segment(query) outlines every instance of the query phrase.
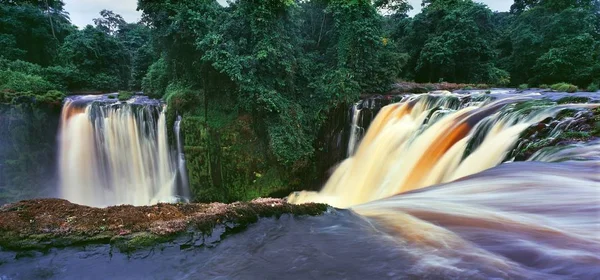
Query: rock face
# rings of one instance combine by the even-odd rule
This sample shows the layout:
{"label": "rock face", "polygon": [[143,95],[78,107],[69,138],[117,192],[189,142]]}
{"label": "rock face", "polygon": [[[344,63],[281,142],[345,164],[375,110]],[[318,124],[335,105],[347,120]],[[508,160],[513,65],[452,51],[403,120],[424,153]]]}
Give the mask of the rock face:
{"label": "rock face", "polygon": [[243,230],[247,226],[262,217],[278,217],[284,214],[303,215],[319,215],[326,211],[329,206],[322,204],[291,205],[280,199],[261,199],[248,202],[241,202],[229,204],[216,203],[208,204],[160,204],[153,206],[136,207],[127,205],[104,208],[95,208],[73,204],[65,200],[55,199],[47,199],[29,200],[5,205],[0,208],[0,247],[4,250],[18,251],[31,250],[45,250],[56,247],[65,247],[92,244],[113,244],[122,251],[132,251],[170,241],[187,233],[198,233],[202,235],[210,235],[215,227],[225,228],[221,235]]}
{"label": "rock face", "polygon": [[44,104],[32,102],[26,102],[11,104],[3,104],[0,100],[0,204],[43,196],[49,196],[53,194],[55,187],[56,145],[56,136],[59,126],[60,104]]}

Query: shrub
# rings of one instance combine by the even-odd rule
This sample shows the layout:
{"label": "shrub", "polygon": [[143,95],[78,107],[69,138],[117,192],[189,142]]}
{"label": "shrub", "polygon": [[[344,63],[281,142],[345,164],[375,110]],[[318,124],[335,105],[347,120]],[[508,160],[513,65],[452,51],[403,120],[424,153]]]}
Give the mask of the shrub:
{"label": "shrub", "polygon": [[166,89],[165,99],[169,105],[169,109],[173,109],[178,112],[181,113],[192,109],[202,102],[201,96],[201,92],[194,90],[189,86],[181,83],[170,83]]}
{"label": "shrub", "polygon": [[169,79],[167,69],[167,64],[164,58],[160,58],[159,60],[154,63],[150,66],[146,75],[142,80],[142,89],[144,93],[151,97],[159,98],[165,95],[165,92],[169,82]]}
{"label": "shrub", "polygon": [[546,89],[550,88],[549,85],[545,84],[543,84],[538,87],[541,89]]}
{"label": "shrub", "polygon": [[558,84],[553,84],[551,87],[552,90],[560,92],[567,92],[572,93],[578,91],[578,87],[574,85],[566,83],[556,83]]}
{"label": "shrub", "polygon": [[497,86],[505,86],[509,84],[511,78],[509,72],[506,71],[495,67],[490,71],[490,78],[489,83],[490,83]]}
{"label": "shrub", "polygon": [[56,85],[49,82],[40,76],[36,75],[31,75],[20,72],[10,71],[11,70],[5,71],[0,70],[0,91],[26,92],[30,92],[34,94],[39,94],[48,92],[48,91],[56,88]]}
{"label": "shrub", "polygon": [[4,60],[0,65],[2,65],[5,69],[26,74],[33,75],[41,75],[43,69],[40,65],[20,60],[16,60],[12,61]]}
{"label": "shrub", "polygon": [[527,84],[522,84],[518,86],[518,89],[521,90],[525,90],[529,89],[529,85]]}
{"label": "shrub", "polygon": [[[124,101],[128,100],[132,98],[134,94],[132,92],[126,91],[121,91],[118,93],[118,97],[117,97],[119,101]],[[110,96],[109,97],[110,99]]]}
{"label": "shrub", "polygon": [[37,102],[46,103],[61,103],[66,96],[66,94],[60,91],[56,90],[50,90],[44,94],[38,95],[36,96],[36,100]]}
{"label": "shrub", "polygon": [[52,66],[44,69],[43,74],[44,78],[49,81],[64,89],[80,89],[84,85],[84,81],[83,76],[77,69],[71,66]]}
{"label": "shrub", "polygon": [[91,80],[88,85],[88,87],[94,89],[102,91],[113,91],[117,90],[120,83],[120,82],[119,78],[115,76],[111,76],[104,74],[99,74],[94,76],[93,76]]}
{"label": "shrub", "polygon": [[599,87],[598,83],[592,83],[587,87],[586,91],[591,92],[597,92],[599,89]]}

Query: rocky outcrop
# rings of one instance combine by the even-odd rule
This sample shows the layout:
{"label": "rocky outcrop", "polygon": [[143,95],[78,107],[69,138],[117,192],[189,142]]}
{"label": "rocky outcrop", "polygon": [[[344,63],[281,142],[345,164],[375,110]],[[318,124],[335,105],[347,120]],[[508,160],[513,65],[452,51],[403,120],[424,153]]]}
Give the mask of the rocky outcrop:
{"label": "rocky outcrop", "polygon": [[4,250],[16,251],[39,250],[76,246],[84,246],[88,244],[111,244],[123,252],[129,252],[174,240],[182,236],[190,236],[189,246],[202,244],[206,235],[212,235],[213,229],[220,227],[222,236],[239,231],[263,217],[278,217],[285,214],[302,215],[320,215],[328,209],[327,205],[319,204],[291,205],[280,199],[267,199],[261,198],[250,202],[199,204],[164,204],[136,207],[127,205],[104,208],[95,208],[73,204],[65,200],[55,199],[45,199],[29,200],[5,205],[0,208],[0,247]]}

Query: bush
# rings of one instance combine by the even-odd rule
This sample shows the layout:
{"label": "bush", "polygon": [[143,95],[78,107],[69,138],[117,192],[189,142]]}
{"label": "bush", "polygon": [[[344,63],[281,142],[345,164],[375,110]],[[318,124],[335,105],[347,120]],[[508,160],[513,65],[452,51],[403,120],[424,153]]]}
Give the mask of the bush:
{"label": "bush", "polygon": [[20,60],[9,61],[5,59],[2,59],[2,63],[1,61],[0,64],[4,69],[31,75],[41,75],[43,68],[39,65],[32,63]]}
{"label": "bush", "polygon": [[199,91],[193,89],[189,86],[184,84],[178,83],[170,83],[166,89],[165,99],[170,107],[176,111],[180,113],[191,110],[202,102],[201,96]]}
{"label": "bush", "polygon": [[545,84],[543,84],[538,87],[541,89],[546,89],[550,88],[549,85]]}
{"label": "bush", "polygon": [[529,89],[529,85],[527,84],[522,84],[518,86],[518,89],[521,90],[525,90]]}
{"label": "bush", "polygon": [[161,58],[150,66],[146,75],[142,80],[142,89],[144,93],[151,97],[160,98],[165,95],[165,92],[169,82],[169,78],[167,72],[167,64],[164,58]]}
{"label": "bush", "polygon": [[598,83],[592,83],[587,87],[586,91],[591,92],[597,92],[599,89],[599,87]]}
{"label": "bush", "polygon": [[37,102],[46,103],[61,103],[66,96],[66,94],[60,91],[54,90],[50,90],[44,94],[36,96],[36,100]]}
{"label": "bush", "polygon": [[490,71],[490,78],[489,82],[494,85],[499,86],[505,86],[509,84],[511,78],[509,72],[506,71],[495,67]]}
{"label": "bush", "polygon": [[54,66],[44,68],[39,65],[19,60],[11,61],[0,58],[0,69],[2,69],[14,72],[21,73],[25,75],[38,76],[54,85],[55,87],[60,89],[75,88],[75,86],[80,84],[81,78],[76,69],[72,67]]}
{"label": "bush", "polygon": [[553,84],[551,87],[552,90],[560,92],[566,92],[573,93],[577,91],[578,91],[578,87],[574,85],[566,83],[556,83],[558,84]]}
{"label": "bush", "polygon": [[56,89],[57,87],[40,76],[36,75],[31,75],[20,72],[10,71],[11,70],[5,71],[0,70],[0,91],[26,92],[30,92],[34,94],[39,94],[48,92],[50,90]]}
{"label": "bush", "polygon": [[91,89],[94,89],[102,91],[113,91],[117,90],[120,83],[120,79],[119,78],[115,76],[111,76],[104,74],[98,74],[93,77],[88,85]]}
{"label": "bush", "polygon": [[134,94],[132,92],[126,91],[121,91],[118,93],[118,97],[117,97],[119,101],[124,101],[128,100],[132,98]]}
{"label": "bush", "polygon": [[66,67],[64,66],[52,66],[44,69],[43,74],[44,78],[54,84],[63,89],[81,89],[85,83],[82,74],[75,68],[71,66]]}

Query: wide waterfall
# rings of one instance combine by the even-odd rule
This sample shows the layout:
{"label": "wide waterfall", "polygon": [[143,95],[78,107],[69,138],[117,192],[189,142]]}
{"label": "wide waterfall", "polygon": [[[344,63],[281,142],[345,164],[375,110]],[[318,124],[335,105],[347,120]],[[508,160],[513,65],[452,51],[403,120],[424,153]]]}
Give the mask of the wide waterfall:
{"label": "wide waterfall", "polygon": [[[400,101],[382,108],[362,139],[349,138],[359,144],[355,152],[340,164],[320,192],[303,192],[290,195],[289,202],[300,203],[311,201],[328,203],[337,207],[348,208],[364,217],[377,231],[394,241],[396,249],[406,254],[412,265],[400,274],[420,278],[497,279],[596,279],[600,271],[600,142],[594,141],[563,149],[552,148],[538,151],[527,162],[511,162],[510,153],[525,130],[555,116],[565,109],[580,110],[598,107],[600,104],[575,104],[540,106],[530,100],[540,95],[525,95],[495,99],[469,96],[465,99],[453,94],[431,94],[419,96],[407,96]],[[353,117],[352,131],[360,126]],[[556,127],[567,127],[569,122]]]}
{"label": "wide waterfall", "polygon": [[[354,154],[339,165],[320,193],[306,192],[293,194],[289,200],[296,203],[309,202],[323,202],[338,207],[344,208],[437,184],[448,182],[489,169],[501,163],[519,139],[519,135],[530,126],[555,115],[567,107],[573,108],[592,107],[597,105],[583,104],[585,105],[555,106],[533,110],[524,104],[533,96],[521,96],[501,99],[494,101],[488,98],[472,99],[467,102],[461,102],[457,96],[452,94],[434,94],[421,96],[409,96],[400,102],[384,106],[373,121],[354,152],[356,137],[357,117],[353,117],[349,147]],[[353,112],[359,111],[355,105]]]}
{"label": "wide waterfall", "polygon": [[173,202],[176,198],[178,169],[183,167],[181,149],[176,158],[171,152],[167,137],[167,125],[164,105],[156,101],[141,97],[136,97],[126,102],[121,102],[102,96],[81,96],[68,98],[63,107],[59,140],[59,168],[61,197],[76,203],[93,206],[103,206],[124,204],[147,205],[159,202]]}

